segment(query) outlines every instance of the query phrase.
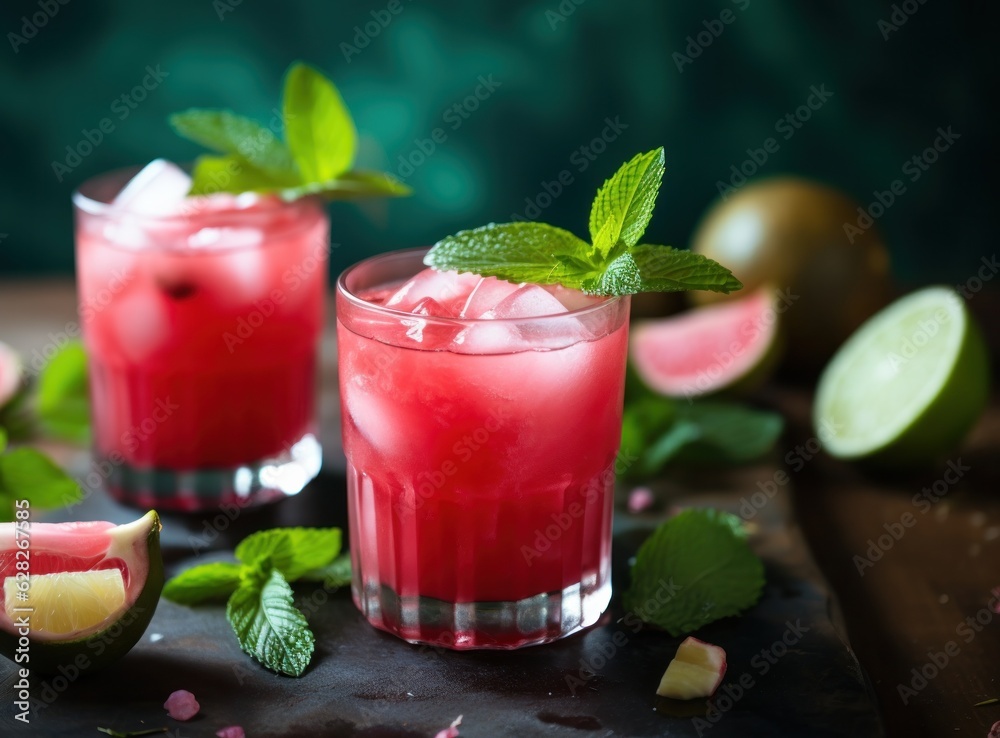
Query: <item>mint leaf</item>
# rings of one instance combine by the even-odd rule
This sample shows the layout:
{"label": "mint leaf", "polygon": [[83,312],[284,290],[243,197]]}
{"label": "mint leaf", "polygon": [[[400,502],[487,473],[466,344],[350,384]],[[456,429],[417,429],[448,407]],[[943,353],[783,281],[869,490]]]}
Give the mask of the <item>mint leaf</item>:
{"label": "mint leaf", "polygon": [[300,578],[301,580],[322,582],[324,586],[330,588],[346,586],[350,585],[352,581],[352,567],[350,553],[343,553],[326,566],[306,573]]}
{"label": "mint leaf", "polygon": [[734,403],[715,401],[710,402],[678,403],[671,399],[646,393],[636,396],[627,403],[623,415],[621,448],[638,461],[624,473],[631,479],[654,477],[668,465],[739,464],[755,461],[772,451],[783,430],[784,422],[780,414],[758,410]]}
{"label": "mint leaf", "polygon": [[181,573],[174,577],[165,584],[162,594],[165,598],[178,604],[193,605],[209,601],[225,599],[234,593],[241,583],[241,573],[244,569],[240,564],[228,562],[214,562],[208,564],[196,566]]}
{"label": "mint leaf", "polygon": [[712,402],[702,402],[679,406],[678,411],[679,421],[690,424],[697,429],[697,436],[677,454],[678,463],[708,464],[731,463],[736,464],[755,461],[771,451],[779,439],[784,427],[784,421],[781,415],[730,403]]}
{"label": "mint leaf", "polygon": [[443,271],[450,270],[475,273],[484,276],[493,276],[512,282],[561,283],[567,286],[580,286],[593,269],[586,260],[587,244],[569,232],[556,227],[540,223],[517,222],[501,224],[492,223],[482,227],[457,233],[438,242],[425,256],[424,264]]}
{"label": "mint leaf", "polygon": [[304,184],[282,189],[282,196],[289,200],[308,195],[316,194],[325,196],[328,200],[353,199],[367,197],[398,197],[411,195],[412,191],[409,187],[390,175],[381,172],[356,171],[343,173],[334,180]]}
{"label": "mint leaf", "polygon": [[244,539],[235,549],[235,555],[244,565],[253,566],[267,560],[290,581],[295,581],[307,572],[324,567],[339,554],[342,541],[341,531],[337,528],[278,528],[257,532]]}
{"label": "mint leaf", "polygon": [[688,509],[662,524],[639,549],[631,574],[631,586],[624,594],[624,605],[646,622],[662,627],[675,637],[692,632],[716,620],[737,614],[753,605],[760,599],[764,584],[764,566],[750,549],[744,536],[736,532],[741,522],[735,515],[710,509]]}
{"label": "mint leaf", "polygon": [[741,289],[743,285],[731,272],[714,261],[701,255],[671,247],[646,244],[630,247],[629,252],[639,272],[641,291],[659,291],[707,290],[726,293]]}
{"label": "mint leaf", "polygon": [[291,676],[300,676],[309,664],[314,649],[315,639],[303,615],[294,607],[291,587],[278,569],[272,569],[269,573],[261,572],[256,576],[246,578],[229,600],[227,607],[227,617],[237,636],[243,650],[271,670]]}
{"label": "mint leaf", "polygon": [[283,97],[283,115],[288,147],[305,183],[324,182],[336,179],[351,167],[356,149],[356,133],[353,121],[339,93],[330,81],[315,69],[299,61],[289,69],[285,79]]}
{"label": "mint leaf", "polygon": [[600,188],[592,205],[589,224],[590,234],[594,244],[603,256],[607,257],[612,247],[620,241],[630,247],[636,244],[643,234],[651,218],[665,168],[664,149],[660,147],[655,150],[637,155],[623,166]]}
{"label": "mint leaf", "polygon": [[582,286],[583,290],[591,294],[609,296],[616,295],[633,294],[643,291],[643,284],[639,270],[630,252],[626,251],[607,264],[603,271],[585,281]]}
{"label": "mint leaf", "polygon": [[222,154],[236,155],[257,169],[275,177],[279,181],[295,182],[297,178],[296,168],[288,148],[272,131],[253,120],[233,113],[227,110],[192,109],[171,115],[168,121],[179,135]]}
{"label": "mint leaf", "polygon": [[27,499],[33,507],[48,508],[63,506],[79,501],[82,497],[82,492],[76,482],[66,474],[64,470],[42,453],[33,448],[21,447],[0,455],[0,494],[7,499],[0,506],[0,519],[13,520],[13,502],[17,499]]}
{"label": "mint leaf", "polygon": [[221,192],[268,192],[279,191],[294,185],[296,180],[282,177],[277,177],[255,166],[238,155],[202,156],[197,159],[192,175],[193,183],[189,195],[206,195]]}
{"label": "mint leaf", "polygon": [[114,729],[102,727],[98,727],[97,731],[116,738],[140,738],[144,736],[148,736],[166,733],[169,731],[167,727],[138,730],[139,731],[119,731]]}
{"label": "mint leaf", "polygon": [[86,442],[89,436],[90,420],[87,363],[85,351],[81,343],[75,342],[67,345],[54,355],[43,369],[38,379],[36,404],[37,413],[43,429],[52,436],[80,443]]}

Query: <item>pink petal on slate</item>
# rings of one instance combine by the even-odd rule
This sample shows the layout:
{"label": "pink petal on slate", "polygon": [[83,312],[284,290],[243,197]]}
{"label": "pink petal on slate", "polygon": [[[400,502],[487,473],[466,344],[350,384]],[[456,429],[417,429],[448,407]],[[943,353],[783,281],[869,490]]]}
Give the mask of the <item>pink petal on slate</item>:
{"label": "pink petal on slate", "polygon": [[449,727],[438,732],[435,736],[435,738],[459,738],[459,732],[458,727],[462,721],[462,716],[460,715],[453,721]]}
{"label": "pink petal on slate", "polygon": [[163,706],[167,711],[169,716],[174,719],[181,721],[187,721],[199,713],[200,706],[192,693],[186,690],[179,690],[171,693]]}
{"label": "pink petal on slate", "polygon": [[245,734],[244,729],[240,726],[230,726],[221,729],[214,734],[220,738],[245,738]]}
{"label": "pink petal on slate", "polygon": [[648,509],[654,504],[654,497],[650,489],[646,487],[637,487],[631,491],[628,498],[627,507],[630,513],[637,513]]}
{"label": "pink petal on slate", "polygon": [[996,721],[992,726],[990,732],[986,738],[1000,738],[1000,721]]}

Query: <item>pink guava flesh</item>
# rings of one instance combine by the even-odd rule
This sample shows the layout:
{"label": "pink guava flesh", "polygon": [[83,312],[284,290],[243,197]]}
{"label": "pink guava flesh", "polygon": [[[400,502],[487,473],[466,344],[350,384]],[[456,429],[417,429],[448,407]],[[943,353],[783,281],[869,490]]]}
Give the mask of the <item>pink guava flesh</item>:
{"label": "pink guava flesh", "polygon": [[630,356],[637,373],[647,386],[664,395],[678,397],[708,394],[731,386],[761,364],[775,340],[778,319],[774,305],[773,291],[768,288],[763,288],[746,297],[692,310],[678,316],[637,322],[631,329]]}

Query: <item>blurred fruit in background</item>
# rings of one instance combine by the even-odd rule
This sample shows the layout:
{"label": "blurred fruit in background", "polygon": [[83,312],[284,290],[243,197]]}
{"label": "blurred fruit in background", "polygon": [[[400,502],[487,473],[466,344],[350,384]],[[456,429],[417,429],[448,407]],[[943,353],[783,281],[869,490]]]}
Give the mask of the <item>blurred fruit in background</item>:
{"label": "blurred fruit in background", "polygon": [[751,182],[726,199],[713,204],[697,227],[692,240],[692,250],[724,264],[744,283],[744,290],[729,296],[706,292],[689,292],[694,305],[702,305],[729,299],[736,299],[766,284],[791,293],[794,302],[782,316],[788,339],[787,364],[797,370],[816,372],[858,326],[890,301],[892,295],[889,255],[874,227],[849,238],[843,224],[857,222],[859,204],[833,188],[805,179],[786,177]]}

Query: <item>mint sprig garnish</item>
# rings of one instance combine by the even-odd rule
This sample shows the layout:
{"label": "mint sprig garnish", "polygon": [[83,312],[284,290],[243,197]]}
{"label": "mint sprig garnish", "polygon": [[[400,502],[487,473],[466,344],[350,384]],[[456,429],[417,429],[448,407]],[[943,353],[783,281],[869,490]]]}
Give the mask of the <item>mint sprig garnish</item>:
{"label": "mint sprig garnish", "polygon": [[665,629],[674,637],[686,634],[724,617],[735,615],[755,604],[761,598],[764,582],[763,564],[750,549],[737,516],[712,509],[690,509],[682,512],[659,526],[640,548],[631,572],[631,585],[624,595],[623,604],[645,621]]}
{"label": "mint sprig garnish", "polygon": [[411,189],[387,173],[352,169],[357,145],[357,134],[353,120],[337,89],[331,81],[311,66],[298,62],[289,67],[284,83],[281,123],[285,139],[253,120],[227,110],[192,109],[170,116],[169,122],[179,135],[213,150],[222,156],[205,155],[195,163],[191,195],[200,195],[223,191],[237,193],[250,191],[276,193],[289,201],[307,195],[321,195],[331,200],[367,197],[393,197],[409,195]]}
{"label": "mint sprig garnish", "polygon": [[227,599],[227,617],[243,650],[267,668],[291,676],[300,676],[308,666],[314,649],[315,639],[304,616],[295,608],[290,583],[299,580],[322,581],[329,587],[347,585],[350,580],[350,557],[339,556],[342,540],[341,530],[334,528],[277,528],[252,534],[237,546],[235,552],[238,562],[216,562],[192,567],[168,581],[163,590],[163,597],[179,604],[190,605]]}
{"label": "mint sprig garnish", "polygon": [[639,243],[650,220],[665,168],[663,147],[649,152],[638,155],[624,165],[599,189],[592,206],[589,222],[590,244],[567,231],[543,223],[523,222],[499,224],[493,223],[447,237],[435,244],[425,257],[424,264],[443,271],[451,270],[493,276],[513,282],[556,283],[597,295],[621,295],[649,291],[709,290],[728,293],[743,287],[727,268],[703,256],[671,247]]}

